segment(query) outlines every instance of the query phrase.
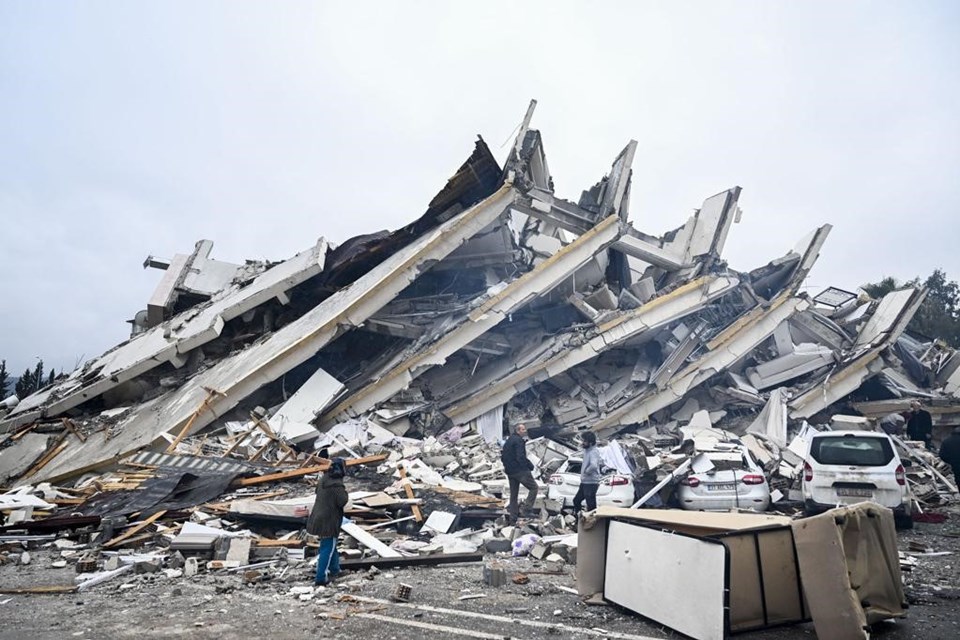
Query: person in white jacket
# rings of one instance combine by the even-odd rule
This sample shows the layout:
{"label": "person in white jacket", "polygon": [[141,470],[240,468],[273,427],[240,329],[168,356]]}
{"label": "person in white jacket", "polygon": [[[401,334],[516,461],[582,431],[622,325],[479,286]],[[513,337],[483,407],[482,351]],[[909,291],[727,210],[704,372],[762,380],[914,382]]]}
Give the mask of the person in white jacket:
{"label": "person in white jacket", "polygon": [[587,510],[592,511],[596,509],[596,498],[599,487],[601,472],[601,457],[596,445],[597,439],[595,433],[588,431],[581,434],[581,441],[584,447],[584,451],[581,472],[580,484],[573,501],[575,515],[580,512],[584,499],[586,502]]}

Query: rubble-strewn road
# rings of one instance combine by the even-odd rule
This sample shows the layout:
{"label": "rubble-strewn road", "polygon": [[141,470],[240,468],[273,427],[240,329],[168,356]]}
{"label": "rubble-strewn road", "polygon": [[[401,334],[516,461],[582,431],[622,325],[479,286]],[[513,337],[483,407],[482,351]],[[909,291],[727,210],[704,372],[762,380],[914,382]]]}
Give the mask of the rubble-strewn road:
{"label": "rubble-strewn road", "polygon": [[[77,595],[0,595],[0,639],[116,638],[359,638],[385,640],[417,637],[425,639],[458,637],[475,638],[675,638],[678,634],[614,606],[585,606],[580,598],[562,589],[575,587],[571,566],[560,576],[529,573],[530,583],[493,588],[483,585],[481,564],[353,573],[304,602],[290,590],[312,584],[306,568],[292,566],[282,579],[247,586],[239,576],[202,574],[193,578],[168,578],[161,573],[127,576]],[[874,628],[874,637],[892,640],[951,640],[960,634],[960,588],[960,518],[955,510],[945,524],[917,524],[915,530],[900,535],[900,549],[907,552],[909,541],[920,542],[938,552],[953,552],[945,556],[916,556],[917,565],[903,576],[911,608],[906,619]],[[5,589],[46,584],[69,584],[75,576],[73,568],[52,569],[53,551],[37,550],[28,566],[0,565],[0,586]],[[737,635],[744,640],[812,638],[816,635],[811,624]],[[504,559],[509,573],[543,570],[539,562],[528,558]],[[401,581],[413,587],[410,603],[394,603],[389,600]],[[482,598],[459,600],[470,594],[483,594]]]}

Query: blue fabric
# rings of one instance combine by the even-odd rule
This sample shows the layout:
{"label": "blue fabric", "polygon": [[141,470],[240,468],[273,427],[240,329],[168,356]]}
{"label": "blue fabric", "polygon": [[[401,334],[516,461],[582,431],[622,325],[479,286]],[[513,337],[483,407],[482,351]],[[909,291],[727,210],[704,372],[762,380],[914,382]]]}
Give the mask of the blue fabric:
{"label": "blue fabric", "polygon": [[315,583],[321,585],[326,584],[329,580],[337,575],[340,571],[339,555],[336,548],[337,537],[320,538],[320,542],[317,559],[317,567]]}

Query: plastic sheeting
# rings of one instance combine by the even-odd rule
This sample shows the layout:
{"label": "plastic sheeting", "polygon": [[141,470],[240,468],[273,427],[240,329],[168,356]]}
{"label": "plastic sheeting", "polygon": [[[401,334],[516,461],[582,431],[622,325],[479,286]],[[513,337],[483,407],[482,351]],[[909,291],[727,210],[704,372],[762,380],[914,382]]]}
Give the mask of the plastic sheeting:
{"label": "plastic sheeting", "polygon": [[755,421],[747,428],[747,432],[762,436],[782,448],[787,446],[787,394],[783,389],[779,388],[773,390],[767,403]]}
{"label": "plastic sheeting", "polygon": [[223,493],[238,474],[234,472],[198,475],[191,473],[159,470],[156,476],[145,481],[138,489],[131,491],[116,491],[99,494],[86,502],[81,508],[83,515],[124,515],[140,511],[144,517],[161,510],[173,510],[191,507],[213,500]]}
{"label": "plastic sheeting", "polygon": [[477,417],[476,421],[479,432],[487,443],[492,444],[501,442],[503,434],[503,404]]}
{"label": "plastic sheeting", "polygon": [[613,440],[607,445],[598,447],[598,451],[605,468],[614,469],[619,473],[624,474],[632,474],[633,470],[632,466],[627,458],[623,449],[617,441]]}

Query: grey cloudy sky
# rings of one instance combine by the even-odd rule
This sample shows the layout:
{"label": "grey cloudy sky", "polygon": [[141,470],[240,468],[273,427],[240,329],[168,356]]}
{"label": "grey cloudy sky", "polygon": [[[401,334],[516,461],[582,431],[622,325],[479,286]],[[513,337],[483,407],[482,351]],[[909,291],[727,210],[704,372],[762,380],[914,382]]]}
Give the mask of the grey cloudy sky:
{"label": "grey cloudy sky", "polygon": [[960,180],[960,2],[499,2],[467,3],[413,2],[93,2],[47,3],[0,1],[0,357],[17,374],[40,357],[60,370],[97,355],[127,337],[126,320],[144,306],[161,273],[140,268],[147,254],[169,257],[204,237],[215,241],[214,257],[232,261],[287,258],[322,236],[338,242],[356,234],[398,227],[416,218],[482,134],[500,158],[531,97],[540,101],[533,124],[542,131],[558,194],[574,200],[603,174],[628,139],[638,139],[631,216],[637,228],[656,234],[679,225],[705,197],[734,185],[742,186],[743,221],[732,229],[725,256],[734,268],[748,270],[782,254],[814,227],[827,221],[836,226],[808,283],[811,291],[830,285],[852,288],[885,275],[906,279],[940,268],[960,280]]}

